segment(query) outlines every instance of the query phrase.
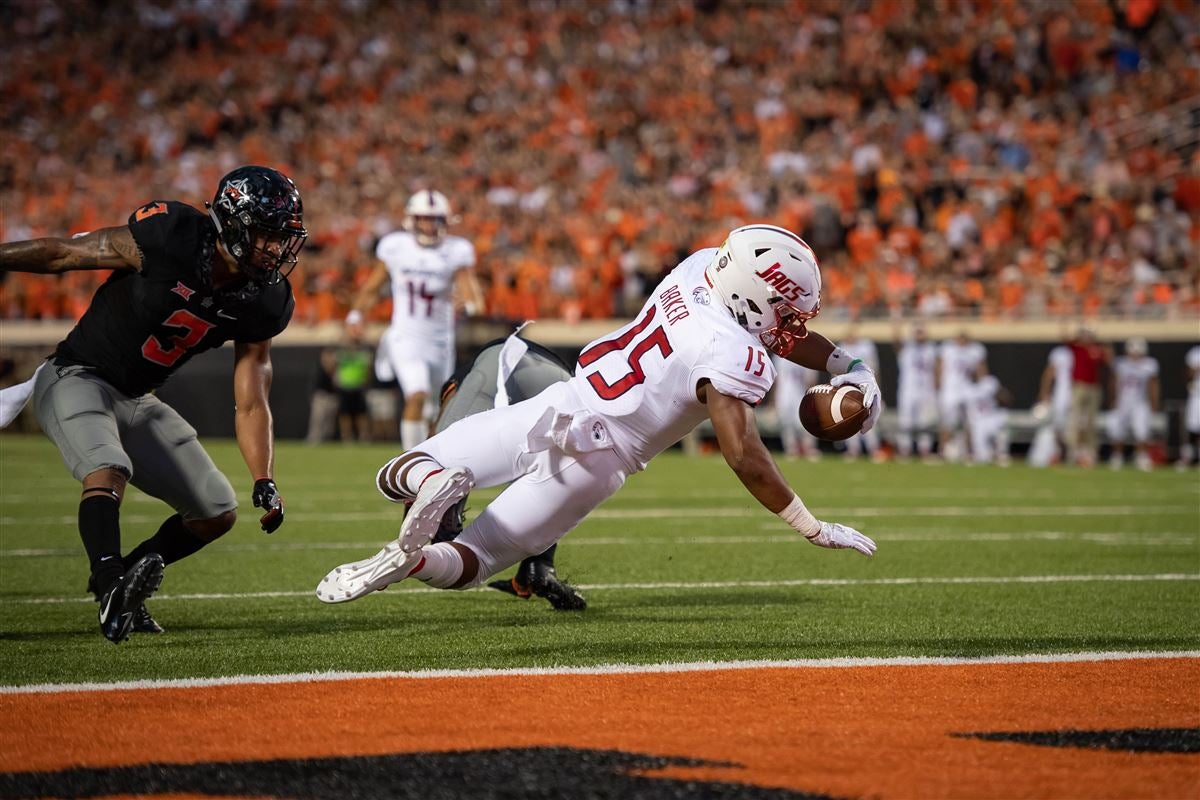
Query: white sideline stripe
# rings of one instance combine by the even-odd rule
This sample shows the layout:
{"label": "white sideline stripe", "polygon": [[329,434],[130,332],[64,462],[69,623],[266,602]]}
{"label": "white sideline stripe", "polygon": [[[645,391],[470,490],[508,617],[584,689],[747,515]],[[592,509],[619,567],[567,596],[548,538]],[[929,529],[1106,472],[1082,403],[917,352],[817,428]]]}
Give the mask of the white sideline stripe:
{"label": "white sideline stripe", "polygon": [[[1198,537],[1192,534],[1168,532],[1152,534],[1134,532],[1065,531],[985,532],[962,532],[961,531],[885,532],[878,537],[881,542],[972,541],[1064,541],[1119,546],[1182,546],[1196,543]],[[627,537],[577,535],[567,541],[571,548],[582,546],[705,545],[794,543],[800,539],[795,533],[773,535],[735,534],[724,535],[661,537],[636,535]],[[312,551],[378,549],[381,541],[308,542],[297,541],[266,545],[247,543],[228,544],[220,542],[210,546],[210,550],[224,552]],[[80,548],[15,548],[0,551],[0,558],[79,556],[83,554]],[[778,522],[760,526],[765,530],[780,529]]]}
{"label": "white sideline stripe", "polygon": [[[846,578],[824,578],[781,580],[747,581],[650,582],[638,583],[579,584],[578,589],[592,591],[754,588],[773,588],[841,586],[971,585],[1065,583],[1092,582],[1165,582],[1200,581],[1200,573],[1159,573],[1155,574],[1088,574],[1072,575],[905,577],[868,579]],[[269,591],[241,593],[222,593],[156,594],[152,601],[189,600],[264,599],[314,597],[315,591]],[[37,605],[96,602],[89,596],[78,595],[67,597],[24,598],[0,601],[0,605]],[[454,596],[446,591],[425,586],[413,585],[407,588],[390,588],[387,595],[412,594],[434,594]],[[477,591],[486,591],[486,587],[478,587]]]}
{"label": "white sideline stripe", "polygon": [[[822,516],[852,518],[881,517],[976,517],[990,515],[1013,517],[1064,516],[1117,516],[1173,514],[1186,512],[1199,516],[1195,505],[1117,506],[955,506],[924,508],[900,506],[880,507],[819,507]],[[663,507],[599,509],[588,515],[588,519],[735,518],[760,516],[767,512],[756,505],[747,505],[738,508],[718,507]],[[361,522],[379,520],[397,522],[400,518],[398,512],[394,508],[377,511],[357,512],[309,512],[289,511],[288,519],[294,523],[331,522]],[[41,517],[0,516],[0,525],[64,525],[77,523],[76,515]],[[143,514],[122,515],[122,522],[148,524],[161,522],[161,515]]]}
{"label": "white sideline stripe", "polygon": [[959,657],[856,657],[755,661],[749,660],[643,664],[620,663],[591,666],[570,666],[359,672],[339,671],[246,675],[211,678],[188,678],[95,683],[91,682],[0,686],[0,695],[70,693],[256,685],[408,679],[472,679],[497,677],[596,676],[704,672],[759,669],[835,669],[872,667],[1009,665],[1083,663],[1110,661],[1200,658],[1200,651],[1119,651],[985,656],[973,658]]}
{"label": "white sideline stripe", "polygon": [[[1005,500],[1028,502],[1032,500],[1061,500],[1063,492],[1017,488],[975,489],[964,488],[940,489],[926,487],[872,488],[871,499],[877,501],[887,498],[928,501],[980,499],[995,502]],[[1200,494],[1200,484],[1179,486],[1175,491],[1130,490],[1120,492],[1123,500],[1178,501],[1182,495]],[[698,491],[694,490],[673,490],[669,496],[675,500],[696,499],[709,502],[718,499],[748,501],[749,496],[743,488],[729,490]],[[338,487],[327,482],[297,494],[310,501],[327,499],[344,500],[349,492],[361,490],[361,486]],[[43,506],[46,502],[46,493],[6,492],[0,502],[0,507],[25,503]],[[642,500],[663,501],[664,490],[644,490],[629,486],[622,488],[618,496],[621,501]],[[127,491],[123,505],[132,503],[162,507],[161,500],[132,489]],[[1073,487],[1072,500],[1082,500],[1092,497],[1100,501],[1110,501],[1113,496],[1111,491],[1091,493]],[[494,499],[500,492],[496,489],[476,489],[471,495],[482,502]],[[77,482],[47,489],[54,492],[80,488]],[[377,498],[371,485],[366,488],[373,503]],[[294,481],[289,479],[288,488],[295,487]]]}

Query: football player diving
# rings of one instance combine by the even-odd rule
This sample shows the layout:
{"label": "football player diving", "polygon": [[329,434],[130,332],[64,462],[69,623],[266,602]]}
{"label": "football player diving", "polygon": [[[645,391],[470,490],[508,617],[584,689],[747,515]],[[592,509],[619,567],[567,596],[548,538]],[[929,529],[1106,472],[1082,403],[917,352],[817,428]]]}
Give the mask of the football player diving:
{"label": "football player diving", "polygon": [[[99,602],[100,632],[116,644],[133,632],[161,633],[144,604],[162,582],[164,567],[195,553],[230,530],[236,521],[236,492],[198,441],[195,429],[153,393],[196,354],[235,341],[233,381],[237,443],[253,480],[252,503],[266,511],[259,520],[263,530],[272,534],[284,521],[284,504],[273,479],[273,432],[268,397],[272,376],[270,341],[288,325],[295,305],[288,278],[307,235],[300,194],[292,181],[276,169],[245,165],[222,177],[206,213],[182,202],[154,200],[133,211],[126,224],[68,238],[47,238],[0,244],[0,269],[53,275],[72,270],[112,270],[77,324],[30,380],[36,418],[83,489],[78,514],[79,531],[90,563],[89,589]],[[129,482],[175,509],[150,538],[122,555],[119,507]]]}
{"label": "football player diving", "polygon": [[[686,258],[657,285],[634,321],[588,345],[580,354],[573,376],[530,399],[465,417],[382,466],[376,477],[377,487],[388,500],[412,503],[396,537],[373,556],[333,568],[315,590],[326,604],[352,601],[410,577],[440,589],[467,589],[557,542],[652,459],[707,418],[711,419],[724,460],[754,498],[814,545],[873,555],[875,542],[852,527],[815,518],[779,470],[760,437],[754,412],[776,378],[769,352],[834,375],[830,383],[859,386],[870,414],[863,430],[874,424],[881,408],[877,381],[870,368],[806,326],[820,309],[821,274],[813,251],[795,233],[760,223],[733,230],[720,248],[703,249]],[[444,513],[476,486],[492,486],[509,484],[453,541],[433,543]]]}

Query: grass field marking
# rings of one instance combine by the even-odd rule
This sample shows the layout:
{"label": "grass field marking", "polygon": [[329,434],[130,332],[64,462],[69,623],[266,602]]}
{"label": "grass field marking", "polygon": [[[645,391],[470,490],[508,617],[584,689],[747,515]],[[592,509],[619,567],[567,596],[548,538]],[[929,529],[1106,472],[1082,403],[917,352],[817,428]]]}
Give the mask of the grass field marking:
{"label": "grass field marking", "polygon": [[210,678],[195,678],[121,681],[109,683],[83,683],[0,685],[0,694],[48,694],[230,686],[405,679],[472,679],[498,677],[653,674],[772,669],[832,669],[874,667],[946,667],[1017,664],[1047,664],[1162,659],[1200,659],[1200,650],[1180,651],[1110,651],[1044,654],[1035,653],[978,657],[933,657],[921,656],[820,658],[816,659],[712,661],[648,664],[617,663],[589,666],[571,666],[381,671],[374,672],[340,671],[245,675]]}
{"label": "grass field marking", "polygon": [[[1075,542],[1128,547],[1183,546],[1195,544],[1200,537],[1185,533],[1148,534],[1136,532],[1064,531],[983,532],[963,532],[950,529],[943,531],[923,529],[919,531],[885,531],[878,536],[881,542],[999,542],[1022,541]],[[573,536],[567,543],[572,546],[716,545],[739,544],[790,544],[799,540],[796,534],[761,535],[745,534],[664,537],[646,536],[594,536],[584,533]],[[210,548],[211,552],[338,551],[377,548],[379,541],[293,541],[268,544],[219,542]],[[82,555],[80,548],[15,548],[6,550],[0,549],[0,558],[71,557]],[[779,530],[782,524],[775,522],[761,525],[760,530]]]}
{"label": "grass field marking", "polygon": [[[872,586],[1032,584],[1085,582],[1163,582],[1200,581],[1200,573],[1159,573],[1155,574],[1081,574],[1077,575],[908,577],[864,579],[854,578],[818,578],[785,580],[617,583],[603,584],[580,584],[579,589],[591,591],[710,589]],[[156,594],[153,601],[180,600],[212,600],[314,597],[313,591],[267,591],[269,592],[223,593]],[[0,605],[42,605],[95,602],[90,596],[77,595],[68,597],[20,598],[0,601]],[[389,589],[387,595],[416,594],[439,595],[449,597],[454,595],[443,590],[422,586],[411,586]],[[477,591],[488,591],[481,587]]]}
{"label": "grass field marking", "polygon": [[[900,507],[820,507],[821,513],[849,518],[888,517],[966,517],[975,518],[986,515],[999,515],[1011,517],[1075,516],[1088,517],[1131,516],[1136,515],[1197,514],[1195,505],[1156,505],[1150,510],[1142,506],[1060,506],[1026,507],[999,506],[981,507],[966,506],[922,508]],[[717,507],[664,507],[599,509],[589,514],[589,519],[608,520],[678,518],[743,518],[763,515],[764,510],[751,504],[739,508]],[[337,523],[400,519],[394,508],[376,511],[290,512],[288,518],[294,523],[332,522]],[[0,516],[0,525],[73,525],[77,523],[77,516],[63,515],[47,517]],[[122,516],[122,523],[147,524],[161,522],[161,515],[130,514]]]}
{"label": "grass field marking", "polygon": [[[1033,500],[1058,500],[1062,498],[1062,491],[1030,489],[1006,486],[986,489],[918,487],[885,488],[872,491],[871,496],[876,501],[888,498],[912,500],[964,500],[971,499],[997,501],[1010,499],[1022,502]],[[685,500],[714,500],[749,501],[749,494],[741,487],[727,490],[674,490],[671,494],[672,499]],[[1193,493],[1200,494],[1200,485],[1194,486],[1180,486],[1175,490],[1140,490],[1122,491],[1121,498],[1127,500],[1160,501],[1178,501],[1181,494]],[[343,499],[347,493],[364,487],[351,485],[339,486],[323,483],[300,493],[305,501],[322,501],[326,498]],[[617,502],[643,500],[663,500],[663,491],[625,487],[617,496]],[[41,493],[15,491],[4,495],[4,504],[46,504],[46,495]],[[126,493],[124,502],[151,505],[161,505],[160,499],[132,489]],[[1101,488],[1093,494],[1083,491],[1072,492],[1075,500],[1093,497],[1102,500],[1112,500],[1112,492]],[[482,501],[493,499],[500,493],[500,488],[476,489],[472,496]],[[373,495],[367,494],[374,501],[385,502]],[[374,484],[369,484],[366,491],[374,491]],[[78,488],[78,484],[71,484],[71,488]]]}

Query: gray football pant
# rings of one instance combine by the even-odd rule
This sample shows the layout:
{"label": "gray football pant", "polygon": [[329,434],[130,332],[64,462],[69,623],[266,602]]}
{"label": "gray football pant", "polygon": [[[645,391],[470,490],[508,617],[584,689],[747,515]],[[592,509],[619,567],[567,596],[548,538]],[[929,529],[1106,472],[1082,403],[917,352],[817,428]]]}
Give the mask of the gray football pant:
{"label": "gray football pant", "polygon": [[110,468],[124,472],[136,488],[167,503],[186,519],[208,519],[237,508],[235,491],[198,441],[196,431],[177,412],[152,394],[129,397],[82,366],[57,366],[53,359],[39,375],[32,395],[35,412],[43,431],[56,444],[66,465],[78,481],[99,469]]}

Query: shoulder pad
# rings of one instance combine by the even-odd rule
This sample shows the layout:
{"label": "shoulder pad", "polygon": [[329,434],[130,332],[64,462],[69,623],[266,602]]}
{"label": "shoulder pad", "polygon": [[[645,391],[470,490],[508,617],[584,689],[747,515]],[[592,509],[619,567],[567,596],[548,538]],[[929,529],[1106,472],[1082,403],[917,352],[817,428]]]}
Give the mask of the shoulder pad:
{"label": "shoulder pad", "polygon": [[143,256],[143,268],[149,270],[182,264],[190,267],[196,263],[214,230],[210,219],[207,215],[187,204],[175,201],[153,201],[138,208],[129,217],[128,226]]}

